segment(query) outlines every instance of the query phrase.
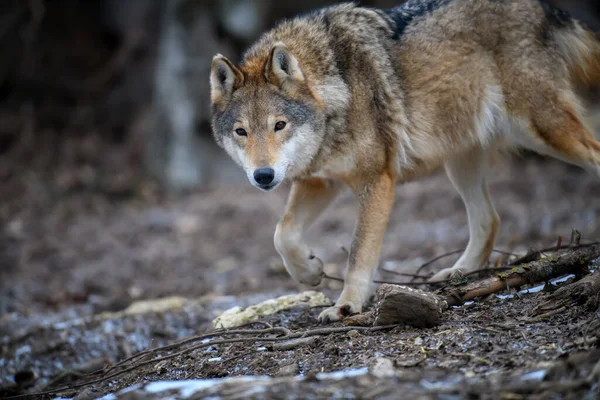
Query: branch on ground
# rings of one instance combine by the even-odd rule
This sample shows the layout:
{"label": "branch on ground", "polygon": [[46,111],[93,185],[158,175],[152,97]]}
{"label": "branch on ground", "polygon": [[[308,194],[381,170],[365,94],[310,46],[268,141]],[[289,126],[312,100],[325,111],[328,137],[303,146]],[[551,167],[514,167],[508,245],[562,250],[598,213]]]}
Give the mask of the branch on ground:
{"label": "branch on ground", "polygon": [[[374,311],[357,315],[346,319],[345,325],[374,325],[403,324],[419,327],[429,327],[439,324],[441,315],[444,311],[453,306],[459,306],[468,301],[502,291],[508,288],[517,288],[524,285],[546,282],[564,275],[584,273],[589,264],[600,257],[600,245],[564,249],[551,256],[517,266],[488,278],[459,286],[447,286],[434,293],[418,290],[404,286],[384,284],[377,291],[378,301]],[[554,303],[547,305],[540,314],[561,308],[570,301],[583,296],[588,299],[597,297],[600,292],[600,280],[597,273],[577,283],[576,289],[568,289],[570,285],[561,289],[555,294]]]}

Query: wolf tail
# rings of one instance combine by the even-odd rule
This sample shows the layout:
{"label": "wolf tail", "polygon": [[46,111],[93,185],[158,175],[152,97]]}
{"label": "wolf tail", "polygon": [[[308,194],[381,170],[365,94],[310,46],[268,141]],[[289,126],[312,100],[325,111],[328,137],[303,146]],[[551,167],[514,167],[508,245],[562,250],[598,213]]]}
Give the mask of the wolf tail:
{"label": "wolf tail", "polygon": [[581,84],[585,86],[600,86],[600,35],[589,30],[577,21],[571,20],[569,24],[554,30],[554,39],[558,46],[558,50],[567,63],[572,81],[577,84]]}

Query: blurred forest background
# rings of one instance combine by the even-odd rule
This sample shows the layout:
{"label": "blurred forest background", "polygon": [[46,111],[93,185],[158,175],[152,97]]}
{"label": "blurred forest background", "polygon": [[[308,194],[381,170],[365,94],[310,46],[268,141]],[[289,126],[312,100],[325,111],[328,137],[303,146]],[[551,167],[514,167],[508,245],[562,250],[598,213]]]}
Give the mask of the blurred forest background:
{"label": "blurred forest background", "polygon": [[[178,189],[203,188],[210,184],[239,181],[241,175],[221,151],[216,148],[210,136],[208,93],[208,78],[211,58],[218,51],[237,61],[245,48],[277,20],[333,3],[329,0],[57,0],[3,0],[0,5],[0,180],[3,190],[1,215],[4,219],[15,211],[7,202],[14,197],[19,208],[22,200],[33,201],[37,198],[67,192],[93,190],[120,197],[131,195],[145,178],[155,179],[163,188]],[[593,0],[556,0],[555,2],[592,26],[600,27],[600,3]],[[397,4],[399,0],[368,0],[361,3],[369,6],[390,7]]]}
{"label": "blurred forest background", "polygon": [[[70,301],[89,301],[90,293],[107,297],[134,296],[155,296],[167,293],[231,292],[264,288],[263,278],[276,270],[282,287],[295,285],[283,270],[272,244],[272,233],[285,199],[285,189],[268,196],[252,189],[241,172],[212,141],[209,119],[209,72],[212,56],[220,52],[237,62],[245,49],[277,20],[336,2],[328,0],[0,0],[0,235],[0,312],[20,309],[35,296],[38,303],[55,305]],[[537,163],[528,171],[519,165],[520,181],[511,190],[496,190],[512,197],[497,201],[504,218],[504,242],[543,239],[578,222],[585,234],[599,231],[591,190],[599,189],[594,180],[565,166],[545,168],[549,189],[537,181]],[[463,206],[443,176],[438,181],[410,186],[400,192],[402,208],[390,225],[389,242],[406,244],[402,248],[386,245],[383,258],[426,257],[465,243],[467,236]],[[354,214],[351,199],[347,198],[321,226],[321,233],[349,244]],[[596,0],[553,0],[595,29],[600,31],[600,3]],[[164,194],[191,191],[195,197],[187,203],[170,203],[162,209],[151,208],[167,198]],[[572,188],[573,197],[556,204],[549,201],[554,193],[563,193],[576,176],[578,184]],[[398,0],[364,0],[363,5],[386,7],[397,5]],[[241,282],[231,277],[243,264],[251,277]],[[240,189],[232,194],[217,191],[224,185]],[[333,241],[323,252],[335,253],[338,242]],[[537,198],[531,209],[513,204],[523,204]],[[116,206],[133,203],[138,204],[124,211]],[[573,207],[583,211],[573,219]],[[147,282],[141,284],[139,276],[147,276]],[[251,274],[248,265],[259,266]]]}

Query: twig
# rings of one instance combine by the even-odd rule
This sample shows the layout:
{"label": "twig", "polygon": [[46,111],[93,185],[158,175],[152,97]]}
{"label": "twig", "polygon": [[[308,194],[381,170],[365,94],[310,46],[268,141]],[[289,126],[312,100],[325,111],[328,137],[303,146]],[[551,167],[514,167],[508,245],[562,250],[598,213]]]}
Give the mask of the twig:
{"label": "twig", "polygon": [[474,282],[465,286],[457,288],[449,287],[442,288],[441,293],[446,299],[449,306],[460,305],[467,301],[503,290],[509,287],[518,287],[527,284],[546,281],[550,279],[580,271],[586,268],[592,261],[600,256],[600,246],[580,246],[579,249],[560,253],[555,256],[532,262],[513,269],[504,274]]}
{"label": "twig", "polygon": [[493,249],[492,252],[508,256],[517,256],[517,254],[515,253],[510,252],[496,249]]}
{"label": "twig", "polygon": [[577,229],[573,229],[571,234],[571,238],[569,246],[571,247],[578,246],[580,245],[581,235],[581,234]]}
{"label": "twig", "polygon": [[308,336],[310,337],[305,337],[294,339],[281,343],[273,343],[268,349],[271,351],[285,351],[292,350],[298,347],[305,345],[310,345],[316,342],[317,338],[316,336]]}
{"label": "twig", "polygon": [[418,274],[422,271],[421,270],[432,264],[437,261],[443,258],[457,254],[464,252],[465,249],[459,249],[461,250],[457,250],[446,253],[436,257],[423,264],[419,267],[415,273]]}
{"label": "twig", "polygon": [[[382,284],[386,284],[406,286],[418,286],[426,284],[438,284],[450,282],[450,278],[445,280],[434,281],[426,282],[394,282],[378,280],[373,280],[372,283]],[[344,282],[344,279],[337,277],[329,275],[323,272],[322,276],[323,278],[337,281]]]}
{"label": "twig", "polygon": [[559,235],[557,241],[557,245],[556,243],[555,250],[556,250],[560,248],[562,244],[562,236]]}
{"label": "twig", "polygon": [[[232,343],[257,342],[280,342],[289,341],[295,339],[307,339],[312,337],[340,333],[344,333],[354,330],[360,330],[373,332],[390,329],[397,327],[399,325],[386,325],[388,326],[364,327],[349,326],[339,327],[327,327],[292,333],[290,330],[284,327],[275,327],[259,330],[234,330],[229,331],[221,330],[202,335],[192,337],[179,342],[153,349],[143,351],[117,364],[112,368],[106,371],[102,377],[77,384],[58,388],[43,392],[26,394],[9,397],[6,398],[13,399],[34,396],[41,396],[48,395],[80,388],[102,382],[108,381],[121,375],[138,369],[144,366],[164,361],[185,355],[205,347],[216,345]],[[120,366],[124,366],[130,363],[134,360],[149,354],[155,354],[173,349],[200,340],[227,334],[230,335],[236,334],[241,335],[248,334],[261,335],[273,333],[284,333],[284,336],[270,337],[265,337],[255,336],[216,340],[191,346],[174,353],[150,360],[138,362],[124,369],[108,374],[111,371]],[[88,378],[92,376],[87,375]]]}
{"label": "twig", "polygon": [[408,273],[398,272],[381,266],[380,270],[385,272],[399,276],[409,277],[416,278],[427,279],[430,277],[428,276]]}
{"label": "twig", "polygon": [[[410,274],[396,273],[399,275],[406,276],[414,278],[421,278],[426,279],[429,277],[418,274],[424,268],[443,258],[457,254],[462,253],[465,249],[458,250],[443,254],[436,257],[422,264],[417,270],[414,274]],[[342,245],[341,250],[347,254],[345,255],[349,255],[349,251]],[[331,279],[344,281],[342,279],[338,278],[329,277]],[[382,267],[381,269],[388,272],[392,272],[391,270],[387,270]]]}
{"label": "twig", "polygon": [[[416,282],[412,281],[406,282],[399,282],[380,280],[374,280],[371,282],[378,284],[387,284],[405,286],[416,286],[428,284],[431,285],[438,284],[442,284],[451,282],[456,278],[451,278],[447,279],[434,281]],[[508,267],[485,268],[474,270],[460,276],[466,277],[483,272],[500,272],[513,269],[514,267]],[[323,278],[329,279],[337,281],[344,282],[344,279],[334,276],[323,273]],[[383,269],[386,272],[394,273],[400,275],[405,276],[401,273],[397,273],[394,271]],[[419,276],[417,277],[428,278],[425,276]]]}
{"label": "twig", "polygon": [[[428,327],[438,325],[443,312],[451,307],[461,305],[468,301],[510,288],[546,281],[563,275],[580,273],[586,269],[590,262],[600,257],[600,246],[596,246],[561,252],[555,256],[532,262],[515,268],[511,268],[508,272],[459,286],[447,286],[434,293],[418,290],[401,285],[385,284],[377,289],[377,296],[378,300],[374,310],[370,312],[374,318],[368,318],[368,313],[359,314],[364,318],[353,317],[356,323],[363,323],[388,325],[394,323],[400,323],[418,327],[424,326]],[[565,311],[568,307],[562,307],[558,311],[554,310],[542,316],[541,319]]]}
{"label": "twig", "polygon": [[508,265],[510,266],[514,266],[538,260],[543,253],[562,250],[567,249],[577,249],[584,248],[600,244],[600,242],[592,242],[584,244],[566,245],[562,245],[559,247],[555,246],[538,250],[533,249],[529,251],[526,255],[515,260]]}
{"label": "twig", "polygon": [[[465,274],[462,274],[463,277],[469,276],[480,273],[485,272],[491,272],[504,271],[512,269],[514,267],[505,267],[483,268],[471,271]],[[413,274],[409,274],[401,273],[388,269],[382,268],[383,271],[400,276],[406,276],[427,279],[430,277],[428,276],[419,275]],[[428,284],[431,282],[420,282],[420,284]],[[446,282],[449,282],[453,279],[447,279]],[[386,283],[391,283],[389,282],[383,282]],[[400,283],[403,284],[405,283]]]}
{"label": "twig", "polygon": [[222,360],[221,363],[225,364],[226,363],[254,354],[261,352],[257,350],[252,350],[241,354],[239,354],[235,356]]}
{"label": "twig", "polygon": [[[195,342],[226,334],[233,335],[274,333],[276,330],[282,332],[285,336],[291,332],[285,328],[274,328],[269,324],[257,321],[240,326],[243,327],[258,324],[265,326],[267,326],[267,328],[263,330],[245,330],[241,329],[231,330],[218,330],[213,332],[184,339],[168,345],[142,351],[127,358],[105,370],[99,371],[105,374],[107,374],[114,370],[124,366],[136,359],[159,352],[163,352]],[[208,342],[209,345],[214,342]]]}
{"label": "twig", "polygon": [[[286,336],[282,336],[278,337],[250,337],[229,339],[217,340],[189,347],[185,349],[175,353],[155,359],[139,362],[129,367],[97,379],[70,386],[52,391],[54,393],[79,388],[101,382],[110,380],[116,377],[140,368],[144,366],[176,358],[203,348],[215,345],[232,343],[253,342],[270,342],[290,339]],[[279,330],[278,328],[274,328],[273,331]]]}
{"label": "twig", "polygon": [[[420,265],[415,273],[406,273],[398,272],[388,269],[384,267],[379,267],[380,270],[394,274],[400,276],[411,277],[413,282],[415,278],[427,279],[431,276],[421,275],[419,273],[422,269],[443,258],[460,253],[464,252],[465,249],[458,250],[443,254],[432,259]],[[517,256],[516,254],[511,252],[495,249],[492,250],[492,251],[499,254],[510,256]],[[343,246],[341,246],[341,250],[349,256],[349,251]],[[339,280],[344,281],[340,278],[336,278],[333,280]],[[480,272],[486,269],[482,269],[475,272]],[[378,282],[381,283],[389,283],[387,282]]]}
{"label": "twig", "polygon": [[568,307],[563,306],[559,308],[545,313],[533,318],[529,319],[528,323],[529,322],[538,322],[550,317],[561,313],[566,311]]}

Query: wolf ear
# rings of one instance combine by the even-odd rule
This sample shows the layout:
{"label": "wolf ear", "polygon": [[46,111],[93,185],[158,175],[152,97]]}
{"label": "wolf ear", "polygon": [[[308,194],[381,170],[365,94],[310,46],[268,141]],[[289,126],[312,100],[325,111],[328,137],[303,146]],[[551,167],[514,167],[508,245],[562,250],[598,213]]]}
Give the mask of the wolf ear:
{"label": "wolf ear", "polygon": [[282,42],[278,42],[274,46],[272,50],[268,61],[266,65],[265,75],[268,81],[276,85],[280,86],[286,83],[293,82],[298,83],[304,81],[304,75],[301,70],[297,59]]}
{"label": "wolf ear", "polygon": [[219,54],[213,58],[210,78],[211,90],[211,100],[214,105],[230,97],[234,90],[243,85],[244,77],[239,69],[235,67],[233,63],[223,56]]}

